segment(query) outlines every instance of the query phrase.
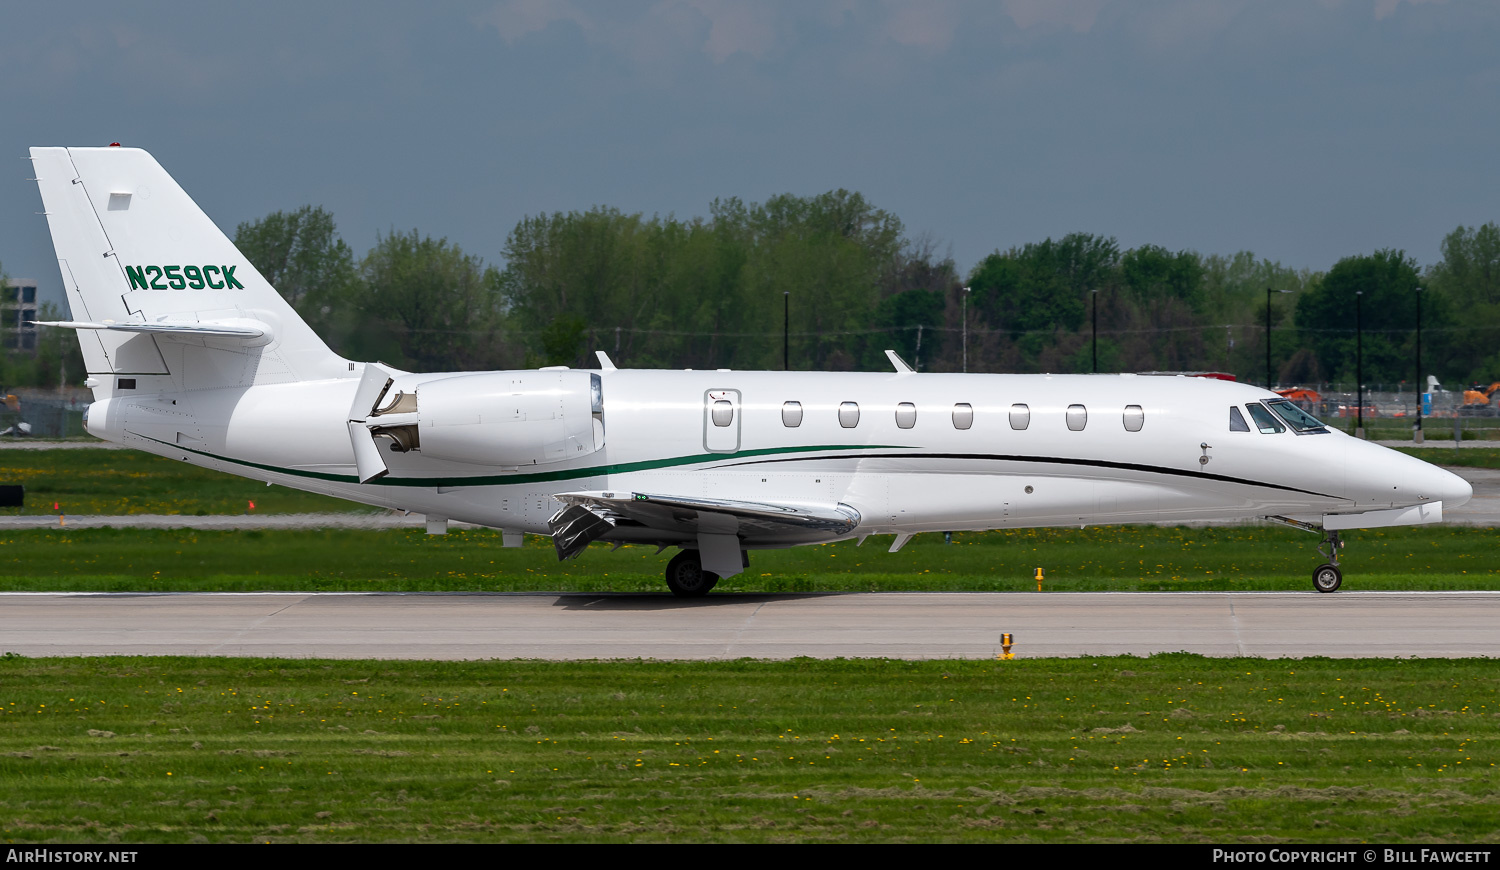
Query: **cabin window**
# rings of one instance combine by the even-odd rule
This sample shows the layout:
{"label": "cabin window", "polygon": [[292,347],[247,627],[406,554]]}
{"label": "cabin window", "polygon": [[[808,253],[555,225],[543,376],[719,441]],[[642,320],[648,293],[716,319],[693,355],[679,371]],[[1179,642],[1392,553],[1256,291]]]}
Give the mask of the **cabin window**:
{"label": "cabin window", "polygon": [[1073,404],[1068,406],[1066,413],[1066,421],[1068,429],[1074,431],[1082,431],[1086,427],[1087,421],[1087,411],[1085,406],[1080,404]]}
{"label": "cabin window", "polygon": [[844,428],[854,428],[858,425],[860,413],[858,404],[854,402],[844,402],[840,404],[838,411],[838,417],[840,425]]}
{"label": "cabin window", "polygon": [[1232,432],[1250,432],[1249,427],[1237,406],[1231,406],[1229,410],[1229,430]]}
{"label": "cabin window", "polygon": [[1123,424],[1126,431],[1133,432],[1141,431],[1144,423],[1144,412],[1142,406],[1136,405],[1129,405],[1125,407],[1123,415]]}
{"label": "cabin window", "polygon": [[916,406],[912,403],[905,402],[898,404],[895,413],[895,418],[898,428],[905,429],[910,429],[914,427],[916,420]]}
{"label": "cabin window", "polygon": [[800,402],[794,401],[787,401],[782,405],[781,416],[784,427],[793,428],[799,427],[802,421],[803,411]]}
{"label": "cabin window", "polygon": [[1284,432],[1286,427],[1262,405],[1258,403],[1250,403],[1246,406],[1260,433],[1265,434],[1274,434]]}
{"label": "cabin window", "polygon": [[717,427],[729,427],[733,421],[734,413],[733,403],[727,400],[715,400],[711,409],[711,417],[713,424]]}
{"label": "cabin window", "polygon": [[970,429],[973,423],[974,415],[972,405],[967,403],[959,403],[954,406],[952,416],[953,424],[955,429],[964,430]]}
{"label": "cabin window", "polygon": [[1028,428],[1030,415],[1028,405],[1024,404],[1013,404],[1010,409],[1009,416],[1010,427],[1014,430],[1024,430]]}

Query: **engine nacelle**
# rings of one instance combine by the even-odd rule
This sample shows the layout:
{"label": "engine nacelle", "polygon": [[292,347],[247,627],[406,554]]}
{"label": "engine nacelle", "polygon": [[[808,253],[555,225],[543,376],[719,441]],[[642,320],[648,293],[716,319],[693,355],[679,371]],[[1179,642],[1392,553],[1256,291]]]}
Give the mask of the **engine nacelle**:
{"label": "engine nacelle", "polygon": [[605,446],[601,377],[585,371],[515,371],[456,376],[422,383],[416,389],[417,444],[411,445],[429,458],[483,465],[514,467],[558,462],[591,454]]}

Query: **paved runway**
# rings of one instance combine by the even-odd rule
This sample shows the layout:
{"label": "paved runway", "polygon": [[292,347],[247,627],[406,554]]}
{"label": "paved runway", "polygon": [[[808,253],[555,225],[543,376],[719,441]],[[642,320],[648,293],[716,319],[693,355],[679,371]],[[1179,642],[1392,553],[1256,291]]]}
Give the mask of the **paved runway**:
{"label": "paved runway", "polygon": [[686,603],[667,596],[578,594],[220,593],[194,594],[0,593],[0,651],[32,656],[149,654],[392,659],[704,659],[820,657],[989,658],[998,654],[1000,632],[1014,633],[1019,658],[1186,651],[1215,656],[1300,657],[1463,657],[1500,655],[1500,593],[1343,593],[1324,595],[1309,593],[924,593],[761,595],[724,594]]}

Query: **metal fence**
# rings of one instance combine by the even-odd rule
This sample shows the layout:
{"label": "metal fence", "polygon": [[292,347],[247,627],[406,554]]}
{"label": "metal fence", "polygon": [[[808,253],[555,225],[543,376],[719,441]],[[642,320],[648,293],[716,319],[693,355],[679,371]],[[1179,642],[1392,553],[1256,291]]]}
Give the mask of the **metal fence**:
{"label": "metal fence", "polygon": [[1420,417],[1424,440],[1500,440],[1500,414],[1495,403],[1464,405],[1462,391],[1435,391],[1425,398],[1407,385],[1392,386],[1383,384],[1367,385],[1363,393],[1363,415],[1360,411],[1361,396],[1351,384],[1307,384],[1299,387],[1317,394],[1316,398],[1292,396],[1294,402],[1329,425],[1352,432],[1362,416],[1367,437],[1401,439],[1413,437]]}
{"label": "metal fence", "polygon": [[63,391],[19,388],[10,390],[8,395],[16,396],[15,408],[9,401],[0,406],[0,439],[29,438],[52,439],[82,436],[86,434],[82,423],[84,411],[92,400],[91,390],[72,388]]}
{"label": "metal fence", "polygon": [[[9,391],[18,398],[18,409],[0,404],[0,438],[66,438],[86,435],[82,423],[83,413],[92,400],[91,391],[75,387],[64,391],[21,388]],[[1422,411],[1422,428],[1425,439],[1500,440],[1500,409],[1495,401],[1483,406],[1464,406],[1462,391],[1436,391]],[[1367,437],[1410,438],[1414,432],[1422,397],[1407,387],[1378,384],[1365,387],[1363,419]],[[1358,394],[1351,385],[1323,383],[1300,386],[1317,394],[1317,399],[1292,399],[1300,406],[1329,425],[1352,432],[1360,416]],[[29,433],[21,434],[23,421],[30,429]]]}

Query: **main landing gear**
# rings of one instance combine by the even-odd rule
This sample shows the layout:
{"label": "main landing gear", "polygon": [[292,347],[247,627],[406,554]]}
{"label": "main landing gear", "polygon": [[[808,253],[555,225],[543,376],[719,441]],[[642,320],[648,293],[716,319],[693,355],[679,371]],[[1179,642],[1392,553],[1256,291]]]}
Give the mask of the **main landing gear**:
{"label": "main landing gear", "polygon": [[1343,548],[1343,543],[1337,530],[1328,530],[1316,525],[1282,516],[1268,516],[1265,518],[1307,531],[1322,534],[1322,540],[1316,549],[1328,561],[1315,569],[1312,578],[1315,590],[1321,593],[1333,593],[1341,587],[1342,574],[1338,561],[1338,551]]}
{"label": "main landing gear", "polygon": [[679,598],[690,598],[703,596],[713,589],[720,578],[715,574],[703,570],[698,550],[693,549],[684,549],[671,559],[667,567],[665,574],[667,584],[672,593]]}

